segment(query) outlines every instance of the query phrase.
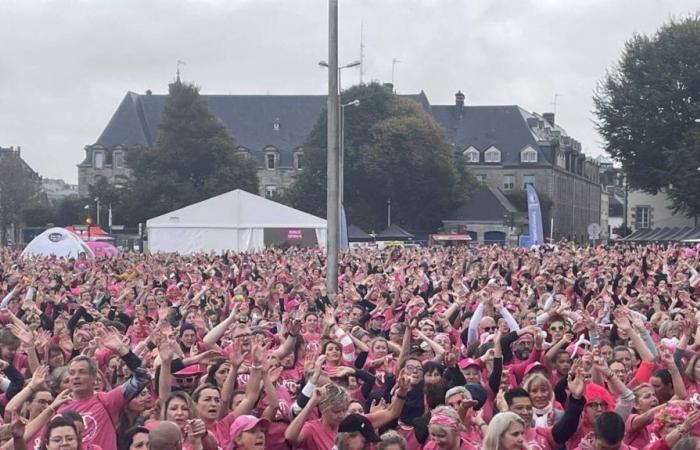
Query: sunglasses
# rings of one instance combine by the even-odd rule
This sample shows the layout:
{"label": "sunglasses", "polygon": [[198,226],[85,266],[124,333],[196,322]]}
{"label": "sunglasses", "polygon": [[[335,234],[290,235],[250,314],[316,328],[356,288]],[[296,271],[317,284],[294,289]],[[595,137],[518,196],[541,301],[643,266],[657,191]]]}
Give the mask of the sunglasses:
{"label": "sunglasses", "polygon": [[565,327],[563,326],[552,326],[548,328],[550,329],[548,330],[553,331],[564,331],[565,329]]}
{"label": "sunglasses", "polygon": [[601,410],[605,410],[607,406],[608,405],[604,402],[591,402],[586,404],[586,407],[588,407],[592,409]]}
{"label": "sunglasses", "polygon": [[195,382],[198,378],[199,377],[194,376],[190,376],[188,377],[176,377],[176,380],[177,384],[191,384]]}
{"label": "sunglasses", "polygon": [[484,327],[484,330],[487,332],[494,332],[497,328],[497,326],[490,326],[488,327]]}

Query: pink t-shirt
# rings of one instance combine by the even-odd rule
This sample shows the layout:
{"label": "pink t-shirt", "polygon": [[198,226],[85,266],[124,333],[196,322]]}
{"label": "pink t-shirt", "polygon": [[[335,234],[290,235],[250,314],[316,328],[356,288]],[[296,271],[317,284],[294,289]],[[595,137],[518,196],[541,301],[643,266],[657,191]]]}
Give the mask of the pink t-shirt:
{"label": "pink t-shirt", "polygon": [[212,426],[207,429],[212,434],[219,445],[220,448],[224,449],[228,449],[230,446],[231,437],[230,436],[230,428],[236,417],[233,412],[232,412],[222,419],[215,422]]}
{"label": "pink t-shirt", "polygon": [[74,410],[78,412],[82,415],[85,428],[82,438],[83,447],[88,444],[94,444],[99,446],[104,450],[116,450],[116,432],[115,425],[118,419],[118,415],[121,409],[128,403],[123,394],[123,388],[120,386],[108,392],[100,392],[85,400],[75,400],[67,403],[61,406],[58,411],[59,413],[67,410]]}
{"label": "pink t-shirt", "polygon": [[652,441],[651,434],[648,429],[648,426],[644,426],[636,430],[632,431],[632,423],[634,419],[639,415],[637,414],[631,414],[627,419],[625,424],[625,428],[626,432],[623,440],[625,444],[629,445],[634,447],[641,448],[645,447],[648,443]]}
{"label": "pink t-shirt", "polygon": [[396,432],[401,435],[405,439],[407,443],[406,450],[421,450],[423,447],[421,443],[416,439],[414,428],[399,422]]}
{"label": "pink t-shirt", "polygon": [[333,448],[335,438],[337,434],[337,430],[333,430],[322,423],[320,419],[306,422],[302,428],[300,435],[302,439],[300,445],[295,448],[306,450],[328,450]]}
{"label": "pink t-shirt", "polygon": [[534,428],[528,427],[525,432],[524,437],[525,445],[531,450],[552,450],[561,447],[555,444],[552,434],[551,428],[541,427]]}

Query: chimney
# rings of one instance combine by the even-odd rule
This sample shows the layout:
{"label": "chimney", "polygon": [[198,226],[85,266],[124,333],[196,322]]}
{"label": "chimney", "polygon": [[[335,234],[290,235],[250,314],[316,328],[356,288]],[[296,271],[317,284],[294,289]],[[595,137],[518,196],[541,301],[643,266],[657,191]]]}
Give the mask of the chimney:
{"label": "chimney", "polygon": [[464,106],[465,95],[459,90],[455,95],[455,104],[460,111],[461,111]]}
{"label": "chimney", "polygon": [[555,126],[555,114],[550,112],[551,113],[543,113],[542,115],[543,117],[552,127]]}
{"label": "chimney", "polygon": [[21,158],[21,146],[17,146],[17,151],[16,149],[17,156],[20,156]]}
{"label": "chimney", "polygon": [[147,90],[146,91],[146,95],[148,96],[152,95],[152,91],[149,89]]}

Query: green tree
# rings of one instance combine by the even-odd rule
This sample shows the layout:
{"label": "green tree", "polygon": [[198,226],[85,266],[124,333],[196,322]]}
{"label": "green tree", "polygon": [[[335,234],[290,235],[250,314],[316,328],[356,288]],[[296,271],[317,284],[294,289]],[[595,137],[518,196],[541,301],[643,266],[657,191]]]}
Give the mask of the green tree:
{"label": "green tree", "polygon": [[700,15],[680,20],[673,20],[661,27],[653,36],[635,35],[627,42],[617,66],[600,83],[594,97],[598,129],[606,142],[606,151],[616,160],[621,162],[632,188],[654,193],[667,189],[677,211],[693,214],[700,213],[697,203],[700,186],[696,179],[679,180],[678,166],[683,164],[681,147],[694,148],[689,131],[698,125],[693,121],[700,117],[700,31]]}
{"label": "green tree", "polygon": [[90,204],[92,200],[73,196],[64,198],[56,205],[55,225],[63,227],[76,224],[80,225],[85,224],[85,221],[88,216],[88,209],[85,207]]}
{"label": "green tree", "polygon": [[[360,107],[345,107],[345,153],[344,174],[345,205],[348,221],[369,230],[381,231],[386,225],[387,200],[391,199],[392,221],[413,231],[428,231],[436,229],[445,213],[465,199],[476,184],[476,180],[464,166],[456,163],[453,148],[439,125],[416,102],[394,95],[389,89],[376,83],[351,88],[342,93],[342,102],[360,99]],[[326,113],[322,115],[304,144],[305,168],[285,196],[286,201],[296,207],[323,217],[326,213]]]}
{"label": "green tree", "polygon": [[183,83],[178,80],[170,85],[160,127],[158,141],[154,147],[132,152],[127,156],[129,166],[132,170],[132,177],[124,195],[130,208],[128,215],[131,223],[142,222],[149,218],[238,188],[257,193],[258,187],[257,171],[254,161],[236,155],[234,140],[220,121],[210,113],[205,102],[194,85]]}

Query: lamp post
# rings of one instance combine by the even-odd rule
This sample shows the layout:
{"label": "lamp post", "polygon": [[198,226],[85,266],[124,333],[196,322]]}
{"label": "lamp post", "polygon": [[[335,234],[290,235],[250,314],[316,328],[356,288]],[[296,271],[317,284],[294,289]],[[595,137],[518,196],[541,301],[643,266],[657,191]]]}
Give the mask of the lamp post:
{"label": "lamp post", "polygon": [[360,107],[360,100],[356,99],[352,101],[345,104],[341,104],[340,125],[340,140],[339,177],[339,197],[341,209],[344,202],[344,135],[344,124],[345,114],[344,109],[348,106]]}
{"label": "lamp post", "polygon": [[338,56],[338,0],[329,0],[328,62],[327,131],[327,225],[326,291],[331,301],[335,301],[338,283],[338,265],[340,237],[339,229],[340,215],[338,196],[339,154],[339,116],[340,104],[338,83],[339,79]]}

